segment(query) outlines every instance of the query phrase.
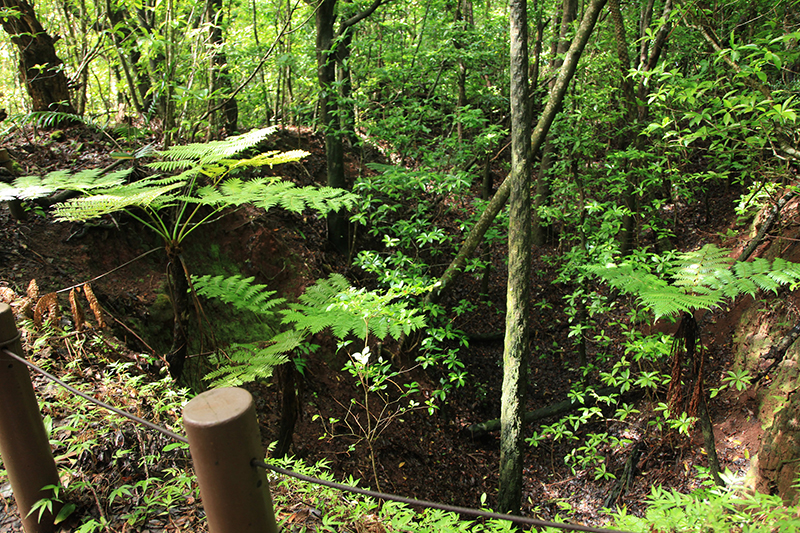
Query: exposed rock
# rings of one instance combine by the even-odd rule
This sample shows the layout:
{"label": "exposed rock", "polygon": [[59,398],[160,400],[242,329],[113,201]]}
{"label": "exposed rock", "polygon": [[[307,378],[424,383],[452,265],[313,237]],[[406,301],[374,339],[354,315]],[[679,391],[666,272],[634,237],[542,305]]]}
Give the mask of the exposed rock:
{"label": "exposed rock", "polygon": [[788,403],[777,414],[771,427],[766,431],[759,449],[757,471],[756,488],[761,492],[779,495],[787,505],[798,505],[798,490],[794,485],[800,472],[800,393],[796,389],[787,396]]}

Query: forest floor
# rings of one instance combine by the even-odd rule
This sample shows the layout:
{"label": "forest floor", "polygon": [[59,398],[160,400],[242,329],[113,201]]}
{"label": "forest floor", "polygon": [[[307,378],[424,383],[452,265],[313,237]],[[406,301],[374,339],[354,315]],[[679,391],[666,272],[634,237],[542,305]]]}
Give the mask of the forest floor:
{"label": "forest floor", "polygon": [[[23,295],[30,279],[36,279],[41,292],[57,291],[102,275],[92,285],[102,305],[120,324],[111,331],[129,350],[122,357],[150,349],[133,335],[132,322],[149,324],[152,332],[159,328],[154,308],[164,285],[165,260],[160,253],[136,259],[159,244],[131,220],[115,217],[93,225],[58,223],[34,209],[26,222],[15,221],[4,208],[0,212],[0,283]],[[475,341],[461,354],[469,376],[466,386],[453,393],[438,414],[417,412],[393,424],[376,443],[380,488],[398,495],[478,508],[483,494],[487,494],[486,506],[494,506],[498,478],[499,434],[471,438],[466,427],[499,416],[503,340]],[[318,278],[340,271],[356,283],[369,281],[326,246],[325,221],[315,216],[293,215],[276,209],[264,214],[242,209],[228,215],[210,231],[199,235],[186,248],[199,273],[222,254],[239,264],[243,275],[252,275],[290,298]],[[361,485],[376,487],[366,447],[347,437],[330,437],[320,420],[342,419],[354,391],[350,376],[341,372],[342,360],[333,353],[333,342],[319,336],[320,354],[310,356],[301,388],[301,415],[295,430],[292,453],[310,463],[326,460],[337,479],[353,476],[362,480]],[[533,309],[534,336],[527,405],[532,410],[565,400],[571,384],[583,378],[563,310],[570,287],[552,283],[555,276],[550,258],[561,252],[554,246],[535,250],[533,302],[548,302]],[[526,451],[524,478],[525,515],[552,520],[557,514],[575,523],[603,524],[602,504],[615,481],[594,479],[592,471],[571,472],[562,459],[569,443],[547,441]],[[643,451],[631,487],[614,503],[640,514],[654,484],[686,491],[696,487],[695,466],[707,467],[699,429],[689,437],[668,437],[645,430],[652,399],[640,398],[635,405],[641,412],[623,424],[608,422],[601,431],[643,442]],[[52,170],[103,167],[113,162],[108,153],[118,149],[99,133],[70,128],[62,141],[19,131],[4,142],[25,175],[40,175]],[[750,458],[757,450],[762,427],[753,391],[721,393],[710,405],[721,465],[741,476],[748,470]],[[499,333],[504,329],[505,287],[504,253],[500,247],[493,251],[489,297],[479,295],[479,281],[463,275],[446,306],[465,298],[477,303],[475,311],[460,316],[455,325],[472,335]],[[675,205],[675,247],[684,250],[706,241],[737,246],[719,237],[734,225],[733,202],[739,192],[711,188],[705,209]],[[321,138],[304,129],[280,131],[272,149],[302,148],[312,153],[305,161],[276,168],[276,172],[304,185],[324,182],[325,162]],[[708,384],[712,387],[732,364],[737,312],[705,316],[707,354],[713,365]],[[281,411],[279,386],[253,385],[265,445],[277,438]],[[197,502],[184,503],[179,514],[147,524],[146,531],[201,531]],[[15,531],[18,526],[8,484],[0,484],[5,513],[0,507],[0,531]],[[619,474],[631,451],[629,447],[606,453],[607,471]],[[94,461],[91,477],[100,483],[116,479],[107,462]],[[381,156],[376,152],[357,160],[351,157],[346,164],[351,175],[369,171],[362,165]],[[431,386],[436,377],[416,370],[413,378]]]}

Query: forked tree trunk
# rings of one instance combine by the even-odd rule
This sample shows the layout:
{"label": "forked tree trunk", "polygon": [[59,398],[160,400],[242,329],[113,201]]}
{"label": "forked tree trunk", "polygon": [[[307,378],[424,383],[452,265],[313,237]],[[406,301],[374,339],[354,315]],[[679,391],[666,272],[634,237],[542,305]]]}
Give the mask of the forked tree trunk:
{"label": "forked tree trunk", "polygon": [[[607,0],[593,0],[586,8],[583,18],[564,60],[563,64],[541,116],[531,135],[531,158],[536,156],[563,101],[568,87],[577,67],[578,62],[599,15]],[[462,244],[458,253],[442,275],[438,289],[429,293],[427,300],[435,302],[451,287],[453,282],[463,270],[467,260],[474,252],[483,239],[486,232],[495,218],[509,199],[511,183],[507,176]]]}
{"label": "forked tree trunk", "polygon": [[76,112],[70,101],[67,79],[63,69],[63,64],[56,54],[55,45],[56,40],[46,32],[36,17],[33,7],[24,0],[0,0],[0,6],[11,11],[13,15],[0,18],[3,27],[19,50],[19,71],[21,79],[30,97],[33,111],[55,111],[75,114]]}

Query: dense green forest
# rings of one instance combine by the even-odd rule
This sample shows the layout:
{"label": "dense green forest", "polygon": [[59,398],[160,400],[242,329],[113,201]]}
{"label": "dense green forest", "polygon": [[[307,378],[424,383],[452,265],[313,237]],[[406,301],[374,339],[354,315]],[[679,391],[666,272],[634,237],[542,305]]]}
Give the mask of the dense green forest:
{"label": "dense green forest", "polygon": [[[583,0],[455,0],[183,1],[0,0],[0,153],[3,232],[10,242],[80,243],[63,263],[32,258],[33,244],[10,244],[0,276],[0,297],[13,304],[33,357],[63,357],[59,369],[80,380],[77,361],[92,358],[107,388],[153,399],[153,416],[175,425],[182,401],[212,386],[244,386],[275,411],[272,456],[329,459],[314,440],[336,449],[333,470],[379,489],[408,490],[424,445],[436,447],[443,488],[420,496],[511,513],[645,530],[754,530],[797,526],[796,356],[790,348],[800,332],[794,288],[800,283],[796,189],[800,144],[796,111],[800,77],[800,1]],[[167,498],[197,495],[191,476],[142,444],[123,487],[82,502],[70,519],[75,531],[116,530],[111,514],[139,529]],[[88,447],[69,411],[50,396],[43,408],[64,456],[84,458],[69,464],[72,492],[86,491]],[[747,421],[760,434],[737,454],[719,452],[726,419],[749,400]],[[482,449],[470,487],[455,484],[466,472],[445,470],[446,453],[473,456]],[[127,262],[141,262],[122,290],[107,276]],[[123,514],[112,505],[124,493],[142,503]],[[77,266],[81,255],[104,254],[85,270]],[[118,317],[104,329],[104,312]]]}

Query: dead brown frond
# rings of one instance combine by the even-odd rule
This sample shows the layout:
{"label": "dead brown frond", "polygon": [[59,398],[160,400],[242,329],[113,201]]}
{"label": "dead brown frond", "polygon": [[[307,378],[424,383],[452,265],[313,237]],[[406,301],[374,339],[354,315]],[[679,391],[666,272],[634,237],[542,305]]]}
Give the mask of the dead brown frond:
{"label": "dead brown frond", "polygon": [[74,287],[69,294],[69,299],[73,318],[74,326],[76,331],[82,331],[85,324],[85,316],[77,296],[78,291]]}
{"label": "dead brown frond", "polygon": [[7,287],[0,287],[0,302],[10,304],[18,298],[12,288]]}
{"label": "dead brown frond", "polygon": [[105,326],[102,310],[98,301],[92,290],[90,285],[87,283],[83,285],[84,293],[97,322],[97,328],[100,329],[104,328]]}
{"label": "dead brown frond", "polygon": [[56,322],[60,316],[60,311],[57,298],[57,294],[54,291],[41,297],[37,302],[34,308],[34,323],[37,328],[41,327],[44,321],[45,317],[52,323]]}
{"label": "dead brown frond", "polygon": [[28,285],[27,290],[27,296],[34,300],[38,300],[40,296],[39,295],[39,290],[38,285],[35,279],[31,279]]}

